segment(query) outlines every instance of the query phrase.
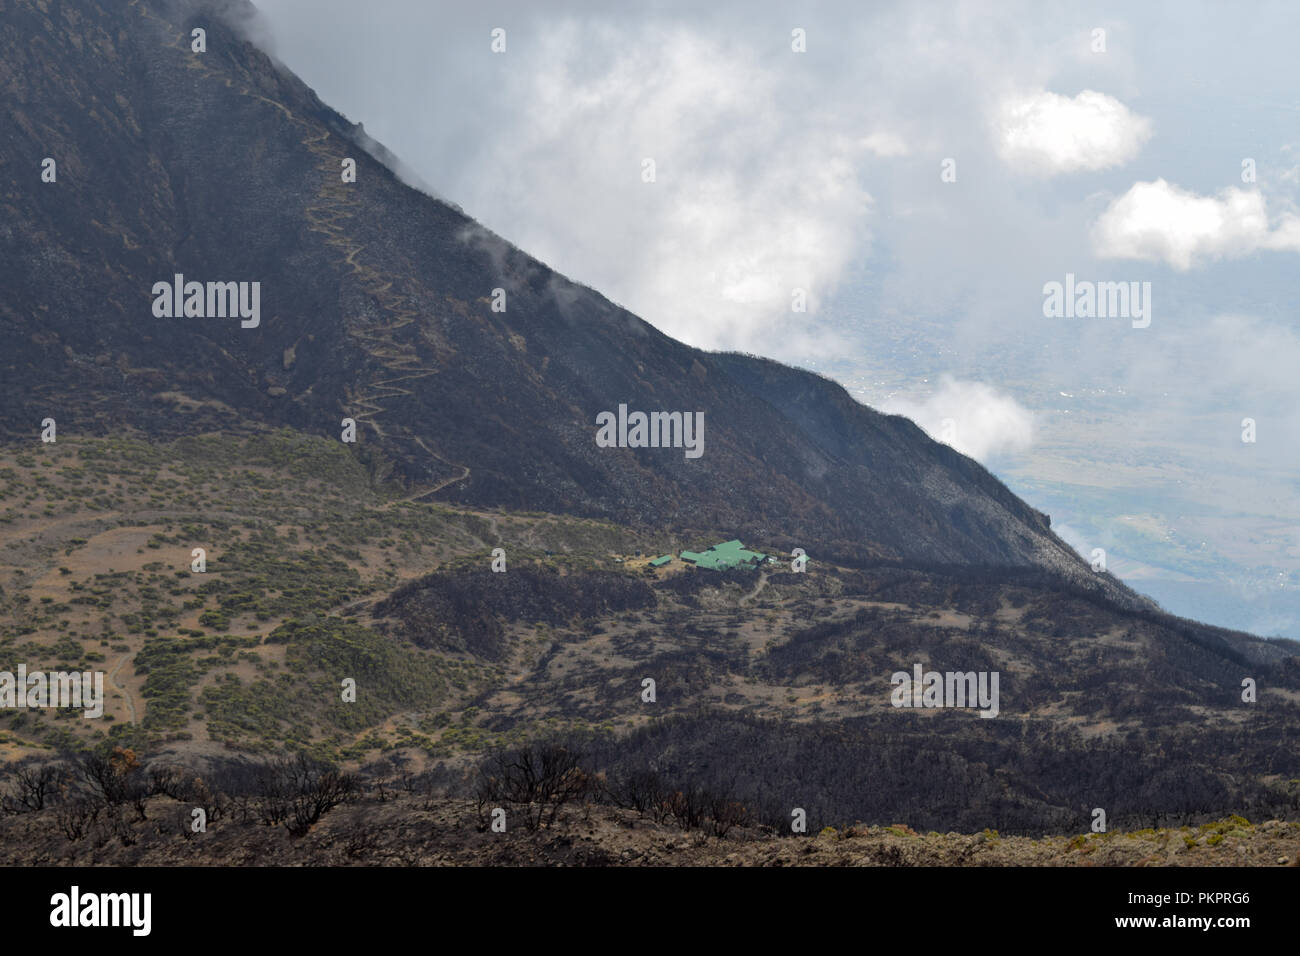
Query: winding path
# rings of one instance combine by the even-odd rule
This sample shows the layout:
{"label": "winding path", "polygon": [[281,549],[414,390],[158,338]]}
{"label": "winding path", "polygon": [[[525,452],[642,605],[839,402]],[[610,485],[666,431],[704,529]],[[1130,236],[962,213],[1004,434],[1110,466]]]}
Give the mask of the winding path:
{"label": "winding path", "polygon": [[137,714],[132,696],[125,686],[117,680],[117,675],[124,663],[134,655],[131,654],[123,654],[109,675],[110,681],[123,695],[130,713],[131,724],[137,724]]}
{"label": "winding path", "polygon": [[766,585],[768,580],[768,572],[765,570],[760,573],[760,579],[752,591],[740,599],[739,604],[742,606],[756,598]]}
{"label": "winding path", "polygon": [[[470,469],[433,452],[419,436],[387,433],[377,419],[386,410],[379,401],[412,394],[411,389],[394,384],[439,374],[440,368],[427,365],[410,342],[395,339],[394,332],[420,320],[422,313],[413,307],[412,298],[393,287],[402,278],[390,276],[357,258],[367,246],[349,235],[346,225],[362,211],[363,203],[355,188],[340,179],[340,160],[347,151],[356,147],[328,129],[317,133],[318,123],[296,115],[288,107],[210,66],[209,57],[191,54],[188,37],[177,36],[168,23],[135,0],[127,4],[174,35],[168,45],[182,53],[185,65],[206,79],[222,83],[244,97],[259,101],[280,112],[288,123],[303,130],[302,145],[316,158],[321,180],[315,199],[304,210],[308,230],[320,234],[325,244],[339,253],[337,263],[344,267],[378,307],[380,322],[348,321],[348,332],[378,365],[377,374],[348,397],[355,421],[368,424],[381,440],[413,442],[432,458],[464,472],[418,493],[415,501],[469,477]],[[451,349],[442,341],[440,351]],[[426,323],[424,330],[428,334],[433,327]]]}

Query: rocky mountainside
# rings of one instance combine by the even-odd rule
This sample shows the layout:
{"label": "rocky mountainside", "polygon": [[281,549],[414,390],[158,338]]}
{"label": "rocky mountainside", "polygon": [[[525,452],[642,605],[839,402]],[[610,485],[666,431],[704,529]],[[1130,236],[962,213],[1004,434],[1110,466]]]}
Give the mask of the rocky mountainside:
{"label": "rocky mountainside", "polygon": [[[1044,567],[1135,604],[1141,599],[1088,569],[1050,530],[1047,517],[1022,502],[978,464],[931,440],[909,420],[867,409],[825,378],[747,356],[706,353],[675,342],[597,293],[566,279],[476,224],[456,208],[407,186],[379,159],[388,154],[244,37],[253,9],[245,3],[166,0],[0,0],[0,88],[7,134],[0,144],[0,267],[3,271],[0,330],[9,344],[0,362],[0,427],[7,438],[32,440],[47,416],[66,434],[141,432],[155,438],[273,423],[337,438],[345,416],[358,422],[358,451],[376,468],[448,502],[600,516],[639,526],[716,528],[850,561],[880,559]],[[597,415],[628,410],[703,413],[703,455],[692,459],[680,448],[597,447]],[[153,286],[178,274],[188,282],[260,282],[259,319],[155,316]],[[206,30],[206,51],[192,50],[194,28]],[[356,161],[356,182],[343,182],[343,160]],[[43,159],[55,160],[55,182],[43,181]]]}
{"label": "rocky mountainside", "polygon": [[[1101,808],[1116,827],[1205,826],[1232,813],[1260,821],[1300,813],[1300,659],[1295,645],[1176,619],[1082,560],[994,476],[900,417],[877,414],[828,379],[760,358],[690,349],[488,232],[454,206],[405,184],[385,151],[248,40],[254,9],[242,0],[0,0],[0,494],[0,666],[104,672],[103,720],[82,720],[68,707],[5,708],[0,715],[0,809],[57,843],[41,861],[141,844],[151,799],[201,799],[230,813],[220,858],[242,860],[284,816],[284,767],[241,762],[310,754],[313,786],[348,768],[398,787],[424,774],[428,806],[478,797],[528,820],[540,802],[492,775],[493,760],[546,740],[575,760],[553,777],[608,821],[677,819],[686,830],[783,832],[798,807],[812,828],[905,823],[885,861],[968,860],[967,840],[919,844],[908,829],[1083,834]],[[703,418],[702,448],[608,447],[597,440],[600,416],[623,409]],[[894,678],[923,672],[1001,682],[989,703],[900,701]],[[1223,840],[1253,841],[1242,825],[1216,832],[1170,831],[1143,843],[1140,859],[1203,859]],[[737,538],[771,562],[720,572],[648,560]],[[463,828],[421,859],[482,859],[482,845]],[[592,859],[659,859],[606,833]],[[518,845],[518,859],[563,862],[542,841]],[[1051,862],[1089,855],[1064,843],[1029,855]],[[853,842],[834,852],[846,862],[877,851]],[[235,753],[217,778],[190,771]],[[371,853],[378,837],[363,832],[347,855]],[[156,831],[173,859],[188,837]],[[217,286],[170,294],[174,277]],[[803,574],[788,564],[795,547],[813,559]],[[56,421],[58,442],[41,442],[45,419]],[[436,810],[460,821],[468,803]],[[759,856],[786,859],[775,839]]]}

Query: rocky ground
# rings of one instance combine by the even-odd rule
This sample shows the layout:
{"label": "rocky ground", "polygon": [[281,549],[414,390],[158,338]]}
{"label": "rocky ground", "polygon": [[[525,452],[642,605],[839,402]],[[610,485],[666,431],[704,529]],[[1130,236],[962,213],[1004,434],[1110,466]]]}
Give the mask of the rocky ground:
{"label": "rocky ground", "polygon": [[732,830],[723,838],[659,824],[630,811],[594,806],[565,812],[553,826],[535,831],[508,823],[506,834],[482,830],[474,803],[398,793],[381,800],[372,796],[326,815],[304,835],[297,838],[231,808],[208,822],[206,833],[190,833],[192,806],[163,797],[151,798],[144,807],[145,819],[129,804],[118,813],[104,811],[72,839],[75,823],[58,807],[0,818],[0,861],[1,865],[362,866],[1261,866],[1297,865],[1300,854],[1300,822],[1268,821],[1252,824],[1238,817],[1194,827],[1037,838],[996,834],[918,833],[904,825],[828,828],[816,834],[781,836],[758,830]]}

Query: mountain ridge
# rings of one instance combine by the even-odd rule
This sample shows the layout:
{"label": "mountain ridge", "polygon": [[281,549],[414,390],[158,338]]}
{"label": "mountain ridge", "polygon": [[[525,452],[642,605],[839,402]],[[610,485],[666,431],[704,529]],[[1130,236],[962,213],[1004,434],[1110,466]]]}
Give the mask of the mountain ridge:
{"label": "mountain ridge", "polygon": [[[787,863],[788,837],[817,834],[831,862],[1220,861],[1228,851],[1264,863],[1293,827],[1246,822],[1300,813],[1300,646],[1172,617],[1107,573],[1096,573],[996,476],[903,418],[868,409],[827,377],[752,355],[695,350],[531,257],[413,180],[393,155],[259,48],[254,8],[242,0],[0,0],[0,336],[0,670],[105,672],[102,720],[82,720],[72,708],[28,706],[0,712],[0,815],[13,860],[257,860],[285,828],[277,859],[318,862],[326,844],[377,862],[602,862],[663,859],[626,834],[676,826],[733,860]],[[259,319],[156,316],[153,288],[178,274],[196,282],[258,283]],[[622,409],[703,416],[704,455],[693,459],[680,447],[603,447],[599,419]],[[771,560],[728,570],[694,566],[688,554],[733,537]],[[1038,850],[998,845],[999,833],[1070,835]],[[437,840],[404,853],[402,832],[433,823]],[[196,838],[188,816],[195,806],[212,808],[213,835]],[[509,816],[511,845],[488,827],[489,807]],[[901,696],[897,678],[921,674],[922,693]],[[927,829],[979,834],[913,843]],[[799,547],[811,558],[803,573],[787,559]],[[42,442],[45,419],[57,420],[58,441]],[[1126,834],[1082,836],[1100,822]]]}
{"label": "mountain ridge", "polygon": [[[94,0],[5,0],[0,81],[16,137],[0,146],[6,185],[0,255],[6,270],[0,325],[15,346],[0,364],[0,435],[30,441],[47,415],[66,430],[103,434],[126,428],[159,438],[284,424],[314,434],[338,434],[344,417],[357,421],[359,454],[377,473],[454,504],[573,513],[649,527],[718,528],[850,562],[879,560],[1043,568],[1129,608],[1156,606],[1107,574],[1097,574],[1049,528],[1051,523],[979,464],[932,440],[910,420],[870,410],[829,379],[765,359],[690,349],[589,288],[567,280],[477,223],[447,201],[413,187],[380,159],[397,159],[250,40],[256,9],[244,0],[134,0],[124,8]],[[707,423],[707,452],[698,462],[653,449],[600,449],[594,441],[596,415],[623,403],[636,410],[702,410]],[[177,273],[196,279],[261,281],[263,318],[255,330],[229,320],[152,318],[147,290]],[[57,184],[39,181],[39,159],[55,153],[60,164]],[[206,29],[206,52],[192,52],[190,29]],[[339,164],[356,159],[357,182],[342,182]],[[496,289],[505,291],[506,312],[490,308]]]}

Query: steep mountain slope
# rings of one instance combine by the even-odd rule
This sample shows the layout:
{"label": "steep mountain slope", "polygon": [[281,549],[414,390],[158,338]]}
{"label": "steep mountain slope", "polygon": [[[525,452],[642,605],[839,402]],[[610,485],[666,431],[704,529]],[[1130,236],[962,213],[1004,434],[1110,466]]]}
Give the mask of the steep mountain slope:
{"label": "steep mountain slope", "polygon": [[[487,232],[453,206],[404,185],[387,153],[244,38],[252,8],[240,0],[0,0],[0,472],[0,665],[105,672],[104,719],[83,721],[68,707],[0,711],[0,810],[27,813],[15,760],[32,765],[87,747],[75,760],[114,760],[130,786],[97,791],[57,758],[55,803],[4,831],[56,837],[46,861],[139,839],[120,810],[132,787],[161,785],[169,799],[215,799],[206,786],[257,807],[246,756],[310,753],[424,794],[424,814],[450,791],[466,798],[486,751],[563,741],[582,761],[571,768],[605,815],[719,828],[737,821],[785,833],[793,806],[807,810],[811,830],[852,822],[1041,833],[1086,831],[1098,806],[1123,827],[1300,813],[1300,658],[1297,647],[1173,618],[1075,556],[1038,513],[973,461],[929,439],[911,421],[866,409],[830,380],[762,359],[692,350]],[[595,419],[620,407],[704,414],[704,452],[599,447]],[[260,282],[260,320],[155,316],[153,286],[179,272],[192,281]],[[893,678],[920,668],[1000,680],[994,707],[903,707]],[[808,574],[778,563],[725,572],[650,563],[647,556],[705,547],[723,535],[774,556],[803,546],[814,559]],[[447,858],[485,860],[480,824],[447,803]],[[232,859],[254,858],[270,813],[218,831]],[[1242,839],[1243,820],[1159,842],[1165,855]],[[190,837],[183,828],[161,856],[186,860]],[[44,418],[58,420],[58,443],[38,440]],[[344,417],[357,421],[358,444],[339,442]],[[191,29],[206,29],[206,51],[191,50]],[[507,574],[491,569],[496,548],[509,554]],[[339,177],[344,159],[356,159],[356,182]]]}
{"label": "steep mountain slope", "polygon": [[[440,500],[601,516],[641,526],[716,528],[849,561],[882,559],[1047,568],[1136,606],[1145,602],[1087,566],[1049,530],[1048,522],[977,464],[930,440],[908,420],[875,413],[829,380],[750,357],[704,353],[677,343],[596,293],[567,280],[483,229],[452,206],[412,190],[364,149],[369,139],[245,39],[239,24],[254,14],[246,2],[0,0],[0,88],[7,134],[0,142],[0,267],[3,271],[0,330],[9,346],[0,361],[0,429],[7,438],[33,440],[43,418],[54,417],[62,434],[138,431],[159,437],[274,423],[335,437],[345,416],[358,422],[359,455]],[[233,318],[155,318],[152,287],[178,273],[188,280],[261,282],[261,323],[249,329]],[[681,449],[598,448],[595,416],[619,408],[704,413],[704,454],[689,460]],[[190,49],[194,27],[206,29],[206,53]],[[356,159],[356,183],[342,182],[341,163]],[[57,161],[57,181],[41,181],[45,157]],[[506,311],[492,311],[494,289],[505,290]]]}

